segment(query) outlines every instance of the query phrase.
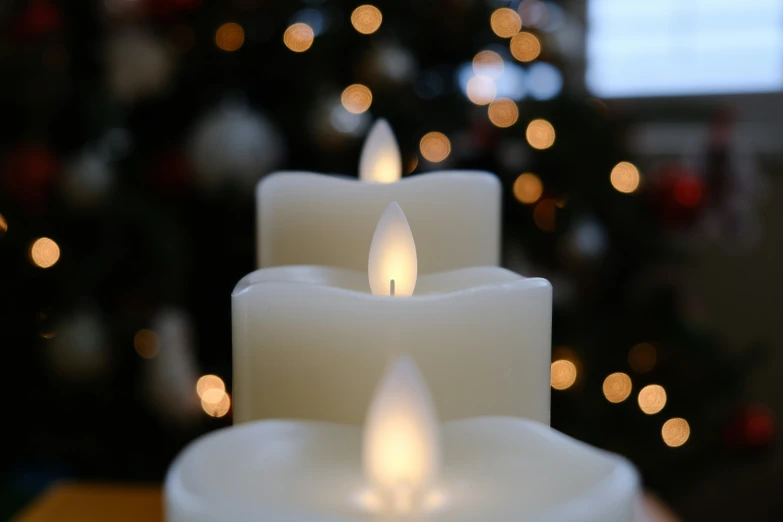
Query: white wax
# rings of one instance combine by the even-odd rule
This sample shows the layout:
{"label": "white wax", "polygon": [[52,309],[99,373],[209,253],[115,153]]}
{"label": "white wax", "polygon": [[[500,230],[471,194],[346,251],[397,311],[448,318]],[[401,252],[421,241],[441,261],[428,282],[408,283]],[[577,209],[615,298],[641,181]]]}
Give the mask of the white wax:
{"label": "white wax", "polygon": [[524,277],[499,267],[475,267],[419,277],[412,297],[371,296],[366,272],[314,266],[288,266],[257,270],[242,279],[232,295],[234,418],[236,422],[275,418],[294,418],[357,424],[363,423],[369,400],[386,365],[401,351],[412,355],[428,383],[443,420],[490,415],[525,417],[549,424],[552,287],[545,279]]}
{"label": "white wax", "polygon": [[[368,487],[361,468],[361,427],[298,421],[262,421],[226,428],[201,437],[184,450],[171,467],[165,485],[166,521],[173,522],[347,522],[397,520],[368,510],[359,500]],[[639,481],[635,469],[621,457],[592,448],[538,423],[526,420],[494,417],[451,422],[443,425],[443,471],[434,491],[440,498],[440,505],[400,520],[439,522],[640,522],[643,518],[638,511]]]}
{"label": "white wax", "polygon": [[429,273],[473,266],[499,266],[501,187],[497,177],[489,173],[469,171],[453,171],[417,175],[392,183],[372,183],[346,177],[321,175],[307,172],[282,172],[269,175],[258,184],[256,193],[258,262],[260,267],[307,264],[341,267],[366,271],[368,250],[378,220],[390,202],[397,201],[406,215],[416,242],[419,274]]}

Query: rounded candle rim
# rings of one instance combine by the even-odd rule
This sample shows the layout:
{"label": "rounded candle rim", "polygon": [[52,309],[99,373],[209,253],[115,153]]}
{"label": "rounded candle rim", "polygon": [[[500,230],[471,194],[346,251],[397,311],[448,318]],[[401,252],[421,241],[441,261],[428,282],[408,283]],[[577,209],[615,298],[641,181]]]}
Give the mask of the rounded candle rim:
{"label": "rounded candle rim", "polygon": [[[624,457],[589,445],[541,423],[529,419],[503,416],[483,416],[444,422],[441,427],[445,433],[452,426],[456,428],[464,424],[471,424],[474,429],[478,430],[486,425],[499,421],[513,423],[515,427],[525,429],[534,438],[532,442],[547,445],[566,443],[576,450],[583,452],[595,461],[600,461],[611,466],[605,475],[566,502],[533,519],[528,522],[554,522],[561,519],[578,520],[578,515],[586,510],[595,512],[596,506],[592,492],[601,489],[612,493],[601,496],[600,512],[610,512],[615,508],[620,508],[628,501],[634,501],[639,494],[640,478],[634,466]],[[166,474],[164,485],[164,509],[168,512],[168,497],[171,489],[180,491],[180,502],[184,496],[187,508],[195,512],[203,512],[199,495],[187,488],[179,470],[190,455],[217,438],[229,433],[236,437],[242,437],[246,431],[259,430],[263,431],[310,428],[319,429],[333,429],[358,428],[351,425],[317,421],[286,419],[272,419],[248,422],[219,429],[201,436],[189,443],[175,458]],[[210,500],[211,505],[231,507],[233,511],[253,513],[252,506],[245,504],[237,506],[235,499],[226,499],[225,504],[216,504],[214,500]],[[343,519],[325,514],[319,514],[320,519],[326,521]],[[627,505],[631,510],[635,506]]]}

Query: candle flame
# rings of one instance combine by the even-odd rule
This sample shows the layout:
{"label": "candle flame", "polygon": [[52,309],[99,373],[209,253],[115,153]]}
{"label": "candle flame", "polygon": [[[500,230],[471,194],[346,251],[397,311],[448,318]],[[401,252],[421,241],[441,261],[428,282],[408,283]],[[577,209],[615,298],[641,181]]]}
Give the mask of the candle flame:
{"label": "candle flame", "polygon": [[417,259],[415,243],[405,215],[400,207],[396,202],[392,202],[385,210],[379,221],[371,243],[368,264],[368,274],[371,291],[375,295],[409,296],[413,294],[417,278]]}
{"label": "candle flame", "polygon": [[400,513],[406,513],[419,508],[426,510],[440,466],[440,437],[436,411],[428,388],[414,360],[408,355],[401,355],[396,358],[386,372],[374,394],[364,429],[364,466],[366,475],[379,501],[386,509]]}
{"label": "candle flame", "polygon": [[402,174],[402,163],[400,151],[392,129],[388,122],[384,119],[379,119],[373,126],[367,136],[360,156],[359,175],[361,180],[366,182],[389,183],[398,181]]}

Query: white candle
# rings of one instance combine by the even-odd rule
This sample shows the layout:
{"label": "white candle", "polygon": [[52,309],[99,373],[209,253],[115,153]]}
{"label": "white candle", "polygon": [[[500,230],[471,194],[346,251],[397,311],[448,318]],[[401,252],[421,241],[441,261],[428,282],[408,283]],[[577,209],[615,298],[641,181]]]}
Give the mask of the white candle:
{"label": "white candle", "polygon": [[235,426],[206,435],[186,448],[171,467],[164,487],[167,522],[239,522],[260,521],[335,522],[393,520],[444,522],[640,522],[638,475],[623,458],[584,445],[532,420],[496,417],[475,418],[439,425],[425,384],[411,359],[404,356],[397,359],[378,388],[362,435],[360,427],[307,421],[262,421]]}
{"label": "white candle", "polygon": [[256,188],[258,266],[264,267],[305,264],[364,269],[367,257],[366,246],[370,242],[377,217],[391,201],[397,201],[405,212],[419,245],[419,269],[423,274],[471,266],[499,266],[501,185],[495,175],[476,171],[445,171],[413,176],[401,180],[401,162],[398,148],[391,128],[381,119],[368,135],[360,162],[360,179],[303,172],[278,172],[265,177]]}
{"label": "white candle", "polygon": [[[268,418],[294,418],[360,424],[365,412],[366,400],[390,358],[404,345],[421,367],[437,399],[444,420],[486,415],[502,415],[528,418],[549,423],[552,288],[548,281],[538,278],[526,278],[499,267],[474,267],[416,277],[415,259],[421,242],[414,244],[403,213],[393,203],[387,211],[373,243],[364,246],[369,272],[319,266],[287,266],[257,270],[240,281],[233,294],[234,419],[238,422]],[[390,298],[391,280],[395,280],[395,296]]]}

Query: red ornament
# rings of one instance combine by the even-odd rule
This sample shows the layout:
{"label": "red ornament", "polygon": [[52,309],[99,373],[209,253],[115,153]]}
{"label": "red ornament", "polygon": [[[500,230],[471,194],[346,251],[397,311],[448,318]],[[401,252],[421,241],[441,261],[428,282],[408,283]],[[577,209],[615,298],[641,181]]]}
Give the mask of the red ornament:
{"label": "red ornament", "polygon": [[754,448],[758,449],[770,446],[775,440],[777,433],[776,423],[772,413],[767,407],[760,405],[752,405],[744,408],[729,422],[724,432],[724,438],[727,444],[732,447],[749,449]]}
{"label": "red ornament", "polygon": [[55,3],[45,0],[33,0],[21,14],[15,24],[16,35],[23,39],[34,39],[47,34],[60,30],[63,25],[63,16],[59,8]]}
{"label": "red ornament", "polygon": [[42,144],[25,144],[10,152],[5,158],[3,172],[0,178],[0,186],[25,209],[31,213],[41,213],[45,211],[56,175],[60,168],[59,160]]}
{"label": "red ornament", "polygon": [[681,165],[670,164],[660,167],[652,177],[653,181],[652,196],[654,205],[661,220],[666,224],[676,226],[687,226],[692,224],[700,217],[706,202],[705,184],[697,174]]}

